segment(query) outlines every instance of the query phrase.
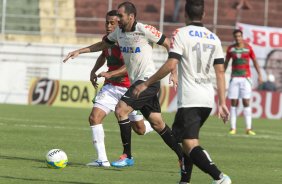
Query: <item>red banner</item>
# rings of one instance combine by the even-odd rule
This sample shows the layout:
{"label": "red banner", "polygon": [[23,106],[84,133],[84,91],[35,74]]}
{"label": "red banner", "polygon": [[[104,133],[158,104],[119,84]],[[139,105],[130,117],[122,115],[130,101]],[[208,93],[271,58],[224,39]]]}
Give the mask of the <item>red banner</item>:
{"label": "red banner", "polygon": [[[253,91],[252,94],[252,102],[251,100],[252,114],[253,118],[257,118],[278,119],[282,119],[282,93],[280,92],[258,91]],[[162,93],[160,93],[161,103],[163,111],[171,112],[177,110],[177,103],[176,105],[177,99],[176,92],[172,87],[168,87],[162,86],[162,91],[166,91]],[[215,97],[215,102],[214,107],[211,114],[215,115],[217,111],[217,107],[216,105],[218,101],[217,94]],[[243,111],[243,106],[241,101],[240,100],[238,111],[237,111],[239,115],[242,115]],[[227,99],[227,106],[230,107],[230,100]]]}

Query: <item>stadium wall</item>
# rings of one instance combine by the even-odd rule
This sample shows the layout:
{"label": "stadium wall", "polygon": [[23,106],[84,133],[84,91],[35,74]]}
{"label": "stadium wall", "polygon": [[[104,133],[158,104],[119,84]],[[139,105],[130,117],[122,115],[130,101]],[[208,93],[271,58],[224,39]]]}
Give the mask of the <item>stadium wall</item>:
{"label": "stadium wall", "polygon": [[[89,80],[89,74],[94,65],[99,53],[84,54],[73,60],[69,60],[65,65],[62,61],[69,51],[82,47],[81,45],[56,45],[25,43],[5,42],[0,45],[0,103],[31,104],[36,104],[71,107],[79,107],[92,108],[91,102],[97,91],[93,89]],[[260,117],[272,119],[282,119],[282,93],[264,92],[254,91],[252,101],[253,117],[258,118]],[[160,100],[163,111],[171,112],[176,111],[177,105],[176,91],[172,87],[168,86],[168,79],[166,78],[162,83],[160,95]],[[167,57],[166,52],[159,48],[154,48],[154,60],[159,68]],[[106,71],[108,67],[104,66],[100,71]],[[216,114],[216,107],[214,107],[212,114]],[[240,107],[239,114],[242,114],[242,107]],[[103,80],[99,80],[101,85]],[[229,74],[226,74],[228,79]]]}

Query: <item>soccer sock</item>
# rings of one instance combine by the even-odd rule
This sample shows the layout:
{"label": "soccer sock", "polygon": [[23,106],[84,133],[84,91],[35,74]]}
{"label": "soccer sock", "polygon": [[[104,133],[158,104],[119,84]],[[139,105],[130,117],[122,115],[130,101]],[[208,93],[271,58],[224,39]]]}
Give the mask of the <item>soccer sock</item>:
{"label": "soccer sock", "polygon": [[181,178],[180,182],[185,182],[190,183],[193,166],[193,163],[191,158],[185,154],[183,154],[182,162],[181,171]]}
{"label": "soccer sock", "polygon": [[237,107],[231,106],[230,113],[231,117],[230,122],[231,125],[231,129],[236,129],[236,125],[237,113]]}
{"label": "soccer sock", "polygon": [[179,160],[181,160],[183,155],[182,147],[178,144],[173,134],[172,133],[171,129],[166,125],[164,129],[160,132],[159,133],[159,134],[167,145],[177,154]]}
{"label": "soccer sock", "polygon": [[246,126],[247,131],[248,129],[252,129],[252,112],[251,107],[244,107],[243,113],[244,115]]}
{"label": "soccer sock", "polygon": [[131,158],[131,128],[130,121],[129,119],[125,119],[127,120],[118,121],[120,129],[121,138],[123,145],[124,150],[123,151],[124,154],[127,154],[127,157],[130,158]]}
{"label": "soccer sock", "polygon": [[154,130],[151,126],[151,125],[148,121],[144,120],[145,130],[145,131],[144,135]]}
{"label": "soccer sock", "polygon": [[104,133],[103,125],[101,124],[97,124],[99,125],[90,126],[90,127],[92,131],[92,139],[94,147],[96,150],[98,156],[98,160],[104,161],[108,161],[105,148],[104,139],[105,136]]}
{"label": "soccer sock", "polygon": [[221,172],[215,165],[212,161],[207,151],[202,148],[203,147],[197,146],[193,148],[190,153],[190,156],[194,164],[199,168],[206,173],[207,173],[215,180],[219,180],[221,176]]}

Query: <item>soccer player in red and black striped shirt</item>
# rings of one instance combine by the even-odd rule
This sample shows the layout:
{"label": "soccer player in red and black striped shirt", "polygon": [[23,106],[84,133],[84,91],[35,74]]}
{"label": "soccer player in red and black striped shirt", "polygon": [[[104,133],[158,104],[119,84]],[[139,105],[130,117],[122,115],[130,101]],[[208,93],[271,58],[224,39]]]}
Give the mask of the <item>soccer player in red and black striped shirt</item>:
{"label": "soccer player in red and black striped shirt", "polygon": [[255,133],[252,129],[252,111],[250,105],[250,101],[252,89],[251,73],[250,66],[250,60],[252,60],[255,68],[258,74],[259,83],[262,83],[262,79],[260,71],[259,66],[256,59],[255,54],[251,46],[243,40],[243,34],[241,30],[237,29],[238,30],[234,30],[233,35],[235,40],[234,44],[228,47],[226,55],[225,64],[225,71],[228,66],[230,59],[232,59],[232,69],[231,78],[228,91],[228,97],[231,101],[231,107],[230,111],[231,115],[231,129],[229,134],[236,134],[236,124],[237,108],[239,103],[238,99],[242,98],[244,109],[243,111],[245,119],[246,127],[246,133],[249,135],[255,135]]}

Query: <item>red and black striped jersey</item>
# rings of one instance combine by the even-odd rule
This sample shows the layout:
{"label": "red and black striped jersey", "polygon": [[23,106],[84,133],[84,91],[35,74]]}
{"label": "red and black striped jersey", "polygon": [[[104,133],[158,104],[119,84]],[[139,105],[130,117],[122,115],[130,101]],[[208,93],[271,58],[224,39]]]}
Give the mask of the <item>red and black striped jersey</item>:
{"label": "red and black striped jersey", "polygon": [[232,58],[232,70],[231,77],[251,77],[250,64],[250,59],[254,60],[255,58],[255,54],[252,48],[249,44],[245,43],[245,44],[243,48],[239,48],[234,45],[229,46],[227,50],[227,58]]}
{"label": "red and black striped jersey", "polygon": [[[120,49],[118,45],[113,45],[110,48],[103,50],[102,54],[106,59],[107,60],[108,72],[116,70],[123,66],[124,64],[123,56],[122,55]],[[111,83],[111,84],[115,86],[130,87],[130,81],[128,77],[128,74],[125,74],[127,75],[117,77],[113,77],[109,79],[105,80],[105,84]]]}

